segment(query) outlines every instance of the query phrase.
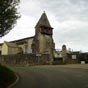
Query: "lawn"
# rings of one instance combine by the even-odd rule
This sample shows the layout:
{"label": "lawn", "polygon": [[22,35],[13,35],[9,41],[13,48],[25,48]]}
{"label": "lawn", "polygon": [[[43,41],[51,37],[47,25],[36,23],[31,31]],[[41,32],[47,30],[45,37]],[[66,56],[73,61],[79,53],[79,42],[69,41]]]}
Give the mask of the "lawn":
{"label": "lawn", "polygon": [[4,66],[0,65],[0,88],[5,88],[9,85],[16,80],[16,77],[14,72],[8,68]]}

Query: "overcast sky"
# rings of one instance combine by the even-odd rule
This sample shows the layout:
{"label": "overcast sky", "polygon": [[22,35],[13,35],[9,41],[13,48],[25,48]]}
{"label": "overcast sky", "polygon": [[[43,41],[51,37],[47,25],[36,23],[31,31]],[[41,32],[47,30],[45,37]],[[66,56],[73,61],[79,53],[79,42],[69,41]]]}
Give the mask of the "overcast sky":
{"label": "overcast sky", "polygon": [[51,25],[54,29],[53,32],[53,38],[55,43],[56,49],[61,49],[62,45],[64,44],[69,48],[73,49],[74,51],[76,50],[88,51],[88,0],[21,0],[20,7],[19,12],[20,10],[21,17],[18,21],[15,27],[6,35],[0,39],[0,42],[6,41],[10,41],[20,39],[22,38],[34,36],[35,32],[35,30],[34,28],[40,17],[43,12],[44,11],[45,11],[47,15]]}

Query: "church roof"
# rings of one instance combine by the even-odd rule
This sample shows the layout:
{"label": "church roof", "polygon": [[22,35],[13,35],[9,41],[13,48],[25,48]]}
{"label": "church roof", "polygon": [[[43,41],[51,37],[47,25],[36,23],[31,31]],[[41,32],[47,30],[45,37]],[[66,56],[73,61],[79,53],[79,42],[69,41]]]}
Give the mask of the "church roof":
{"label": "church roof", "polygon": [[7,46],[12,47],[18,47],[16,44],[4,41],[4,44],[5,42]]}
{"label": "church roof", "polygon": [[36,24],[35,28],[38,27],[43,26],[52,28],[51,27],[51,26],[47,17],[46,13],[44,12],[41,16],[37,24]]}
{"label": "church roof", "polygon": [[[8,41],[3,41],[7,44],[9,45],[7,46],[17,46],[12,44],[14,43],[17,43],[23,41],[25,41],[29,39],[33,39],[35,37],[33,36],[31,37],[29,37],[25,38],[12,41],[6,42]],[[0,43],[0,46],[4,45],[2,44],[4,43]]]}

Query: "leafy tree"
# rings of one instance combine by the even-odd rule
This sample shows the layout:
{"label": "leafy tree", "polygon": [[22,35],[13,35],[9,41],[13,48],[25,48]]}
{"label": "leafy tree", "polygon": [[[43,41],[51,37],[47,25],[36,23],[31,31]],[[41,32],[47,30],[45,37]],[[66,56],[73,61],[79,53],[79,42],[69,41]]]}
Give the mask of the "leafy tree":
{"label": "leafy tree", "polygon": [[17,20],[20,16],[20,15],[17,10],[18,8],[18,7],[20,0],[0,0],[0,37],[1,37],[8,33],[15,25],[17,21]]}

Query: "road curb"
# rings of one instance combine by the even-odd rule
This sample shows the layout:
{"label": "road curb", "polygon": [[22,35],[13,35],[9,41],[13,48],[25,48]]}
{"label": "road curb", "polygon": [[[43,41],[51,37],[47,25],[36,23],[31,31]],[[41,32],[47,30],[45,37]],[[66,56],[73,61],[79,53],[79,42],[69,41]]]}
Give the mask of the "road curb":
{"label": "road curb", "polygon": [[12,88],[15,84],[16,86],[16,84],[19,80],[19,75],[16,73],[15,72],[16,78],[15,82],[14,82],[7,87],[8,88]]}

